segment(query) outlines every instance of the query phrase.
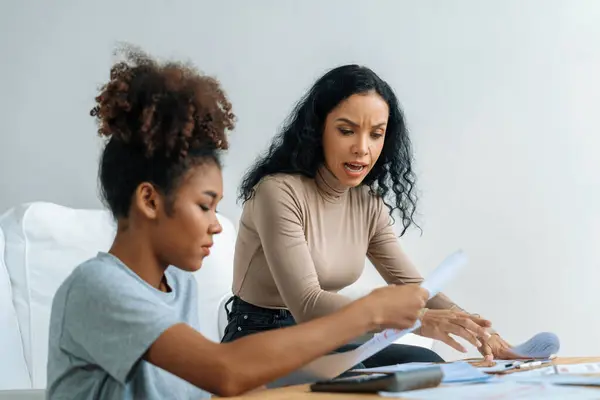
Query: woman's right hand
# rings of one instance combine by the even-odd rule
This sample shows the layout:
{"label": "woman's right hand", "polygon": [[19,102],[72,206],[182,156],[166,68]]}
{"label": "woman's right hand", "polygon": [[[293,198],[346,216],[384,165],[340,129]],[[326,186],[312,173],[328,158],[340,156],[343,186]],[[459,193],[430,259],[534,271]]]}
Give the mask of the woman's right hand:
{"label": "woman's right hand", "polygon": [[366,296],[365,300],[369,301],[372,316],[377,330],[390,328],[399,329],[405,329],[413,327],[423,310],[428,299],[428,291],[415,284],[408,284],[398,286],[392,285],[376,289]]}

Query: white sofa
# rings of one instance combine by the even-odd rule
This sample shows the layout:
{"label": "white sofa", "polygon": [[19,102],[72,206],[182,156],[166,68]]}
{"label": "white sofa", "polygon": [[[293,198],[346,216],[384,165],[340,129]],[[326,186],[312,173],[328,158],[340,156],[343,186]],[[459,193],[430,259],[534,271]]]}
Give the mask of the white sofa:
{"label": "white sofa", "polygon": [[[4,213],[0,219],[0,390],[44,389],[46,385],[46,371],[48,332],[51,302],[55,292],[61,283],[79,263],[93,256],[100,250],[107,251],[115,234],[115,225],[109,213],[104,210],[73,209],[50,203],[38,202],[20,205]],[[226,317],[223,306],[231,294],[233,255],[236,231],[232,222],[220,215],[219,219],[223,227],[223,232],[215,237],[214,246],[202,269],[195,273],[199,288],[199,307],[201,330],[204,335],[214,341],[220,341],[226,324]],[[355,298],[369,292],[371,288],[360,280],[343,292]],[[410,335],[400,341],[431,348],[432,341],[418,336]]]}

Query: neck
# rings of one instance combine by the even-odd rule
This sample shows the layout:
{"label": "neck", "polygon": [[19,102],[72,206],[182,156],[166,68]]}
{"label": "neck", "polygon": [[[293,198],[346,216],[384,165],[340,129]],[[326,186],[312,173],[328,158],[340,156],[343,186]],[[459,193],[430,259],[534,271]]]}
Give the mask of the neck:
{"label": "neck", "polygon": [[318,168],[315,179],[317,186],[319,190],[322,194],[325,199],[333,202],[341,200],[345,196],[349,189],[349,186],[343,185],[327,167],[324,165]]}
{"label": "neck", "polygon": [[167,267],[162,265],[151,250],[151,246],[149,246],[144,234],[140,232],[135,232],[130,226],[127,230],[119,227],[117,234],[111,247],[109,253],[121,260],[125,265],[150,285],[158,290],[162,290],[164,278],[164,273]]}

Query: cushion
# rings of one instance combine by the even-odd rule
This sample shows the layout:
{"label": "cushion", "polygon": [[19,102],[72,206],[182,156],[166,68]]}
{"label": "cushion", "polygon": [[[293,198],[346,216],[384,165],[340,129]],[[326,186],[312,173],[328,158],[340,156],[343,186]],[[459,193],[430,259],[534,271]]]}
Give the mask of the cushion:
{"label": "cushion", "polygon": [[0,336],[0,347],[2,356],[0,358],[0,390],[17,389],[26,389],[31,387],[31,381],[25,360],[23,349],[22,340],[16,312],[13,303],[11,286],[8,273],[4,260],[4,253],[5,243],[3,231],[0,228]]}
{"label": "cushion", "polygon": [[[96,255],[98,251],[107,251],[111,246],[116,230],[116,225],[110,213],[105,210],[95,210],[73,209],[51,203],[37,202],[19,206],[6,213],[0,220],[0,226],[6,234],[6,255],[7,269],[12,282],[12,297],[21,330],[25,359],[30,370],[34,389],[46,387],[46,373],[48,330],[52,299],[59,286],[78,264]],[[219,235],[215,236],[211,256],[206,259],[202,268],[193,275],[198,283],[200,332],[212,341],[219,341],[221,336],[218,325],[219,303],[230,293],[233,273],[233,253],[236,234],[233,224],[222,215],[217,215],[224,231]]]}
{"label": "cushion", "polygon": [[46,369],[49,321],[53,296],[60,285],[78,264],[94,256],[101,250],[106,251],[111,244],[114,236],[114,224],[109,213],[102,210],[77,210],[49,203],[29,203],[14,208],[6,213],[0,221],[0,226],[4,231],[6,238],[6,265],[12,282],[13,298],[21,332],[25,357],[31,376],[33,389],[46,388]]}

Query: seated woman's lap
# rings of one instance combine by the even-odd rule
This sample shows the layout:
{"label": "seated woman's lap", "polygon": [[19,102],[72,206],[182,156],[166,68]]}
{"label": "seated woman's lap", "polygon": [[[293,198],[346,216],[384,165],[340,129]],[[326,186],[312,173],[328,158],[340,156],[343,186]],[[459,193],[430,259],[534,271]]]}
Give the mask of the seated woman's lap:
{"label": "seated woman's lap", "polygon": [[[236,297],[232,297],[225,306],[228,318],[228,324],[221,342],[230,342],[251,334],[294,325],[297,324],[288,310],[282,310],[268,309],[252,305]],[[417,346],[398,344],[392,344],[379,352],[363,361],[362,365],[356,366],[370,368],[412,362],[440,362],[444,361],[438,354],[429,349]],[[334,352],[343,352],[352,350],[361,345],[358,344],[346,344]],[[230,304],[231,310],[227,309]]]}
{"label": "seated woman's lap", "polygon": [[[361,363],[367,368],[372,368],[384,366],[414,362],[444,362],[444,360],[436,353],[430,349],[418,346],[402,344],[392,344],[365,360]],[[353,350],[361,344],[348,344],[337,350],[341,352]]]}

